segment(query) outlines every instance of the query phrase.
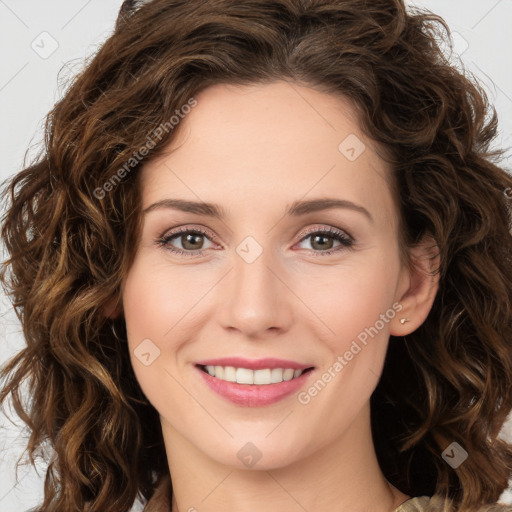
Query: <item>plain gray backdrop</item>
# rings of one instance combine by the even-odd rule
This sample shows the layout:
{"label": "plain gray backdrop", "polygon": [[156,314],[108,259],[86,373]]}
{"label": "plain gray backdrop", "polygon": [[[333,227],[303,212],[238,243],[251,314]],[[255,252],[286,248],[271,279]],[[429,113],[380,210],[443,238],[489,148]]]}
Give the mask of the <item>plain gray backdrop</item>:
{"label": "plain gray backdrop", "polygon": [[[32,146],[29,157],[39,148],[45,116],[62,94],[67,80],[82,67],[84,58],[94,53],[112,32],[121,0],[0,0],[0,153],[2,157],[0,169],[0,181],[22,169],[25,152]],[[474,73],[484,86],[499,115],[500,131],[496,146],[509,148],[504,165],[511,172],[512,160],[512,0],[422,0],[407,3],[431,10],[445,19],[453,32],[455,50],[466,69]],[[14,464],[25,448],[27,433],[20,425],[14,427],[1,410],[0,418],[0,511],[5,512],[19,512],[29,509],[42,500],[44,465],[39,466],[39,475],[27,465],[20,467],[19,484],[15,485]],[[0,294],[0,366],[23,346],[24,340],[20,333],[20,326],[5,296]],[[509,490],[502,495],[502,501],[512,503],[512,494]],[[512,435],[510,423],[502,432],[507,437]]]}

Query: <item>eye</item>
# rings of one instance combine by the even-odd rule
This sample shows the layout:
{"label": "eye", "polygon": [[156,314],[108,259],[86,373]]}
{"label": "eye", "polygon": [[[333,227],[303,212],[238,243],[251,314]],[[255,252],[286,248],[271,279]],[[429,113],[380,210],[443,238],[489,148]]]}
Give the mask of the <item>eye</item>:
{"label": "eye", "polygon": [[[165,234],[156,240],[157,245],[166,249],[176,254],[191,257],[196,257],[204,255],[205,251],[212,247],[204,247],[204,240],[215,240],[215,236],[204,229],[187,227],[178,229]],[[320,228],[316,227],[308,230],[299,243],[311,239],[311,253],[316,256],[324,256],[350,249],[353,245],[354,241],[350,236],[341,231],[334,228]],[[339,243],[338,247],[333,247],[333,241]],[[172,244],[178,242],[181,247],[176,247]],[[319,247],[319,251],[314,249]]]}
{"label": "eye", "polygon": [[[312,247],[319,247],[323,250],[313,250],[313,255],[318,256],[325,256],[351,248],[355,241],[349,236],[343,232],[330,227],[328,228],[313,228],[307,231],[305,236],[301,239],[301,243],[310,238]],[[339,242],[339,246],[334,248],[332,247],[332,240]]]}
{"label": "eye", "polygon": [[[204,239],[210,240],[208,236],[208,232],[200,228],[195,229],[187,228],[182,228],[164,235],[157,240],[157,244],[176,254],[187,256],[201,256],[204,252]],[[176,238],[181,247],[176,248],[170,243]],[[210,238],[215,238],[212,234]]]}

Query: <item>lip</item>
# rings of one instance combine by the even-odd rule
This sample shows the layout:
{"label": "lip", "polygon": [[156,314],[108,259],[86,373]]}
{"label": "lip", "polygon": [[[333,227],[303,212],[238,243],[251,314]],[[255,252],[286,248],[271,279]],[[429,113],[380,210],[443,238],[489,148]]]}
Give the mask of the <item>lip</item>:
{"label": "lip", "polygon": [[[194,367],[207,386],[213,391],[223,398],[238,406],[251,407],[264,407],[276,403],[297,392],[315,372],[315,369],[310,366],[303,366],[295,369],[312,368],[312,369],[296,378],[278,383],[264,385],[248,384],[239,384],[218,379],[210,375],[201,368],[199,364]],[[233,365],[224,363],[219,366],[231,366]],[[263,368],[269,368],[268,365]]]}
{"label": "lip", "polygon": [[219,366],[232,366],[238,368],[245,368],[254,370],[265,369],[286,368],[297,370],[295,369],[304,370],[313,367],[313,364],[306,365],[290,360],[271,358],[265,358],[254,360],[238,357],[230,357],[226,358],[210,359],[196,362],[197,365],[208,366],[206,365]]}

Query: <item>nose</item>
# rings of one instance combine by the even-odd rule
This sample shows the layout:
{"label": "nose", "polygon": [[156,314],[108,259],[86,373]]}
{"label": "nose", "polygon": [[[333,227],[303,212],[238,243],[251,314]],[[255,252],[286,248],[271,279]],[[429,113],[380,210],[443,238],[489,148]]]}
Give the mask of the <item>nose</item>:
{"label": "nose", "polygon": [[284,271],[272,256],[270,250],[263,250],[259,256],[253,261],[242,254],[234,253],[233,267],[219,288],[220,297],[219,320],[224,330],[237,331],[245,337],[253,339],[262,339],[281,334],[289,329],[292,323],[292,310],[293,300],[298,301],[287,286]]}

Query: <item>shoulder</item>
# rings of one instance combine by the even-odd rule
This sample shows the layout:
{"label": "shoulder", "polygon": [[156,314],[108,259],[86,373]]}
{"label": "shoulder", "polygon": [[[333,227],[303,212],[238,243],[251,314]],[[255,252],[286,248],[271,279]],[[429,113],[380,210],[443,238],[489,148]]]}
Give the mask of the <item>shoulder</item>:
{"label": "shoulder", "polygon": [[[414,497],[401,504],[394,512],[445,512],[444,501],[441,497],[437,496],[430,497],[426,496],[419,497]],[[496,503],[496,504],[485,505],[478,509],[478,512],[512,512],[512,505],[508,505]]]}

